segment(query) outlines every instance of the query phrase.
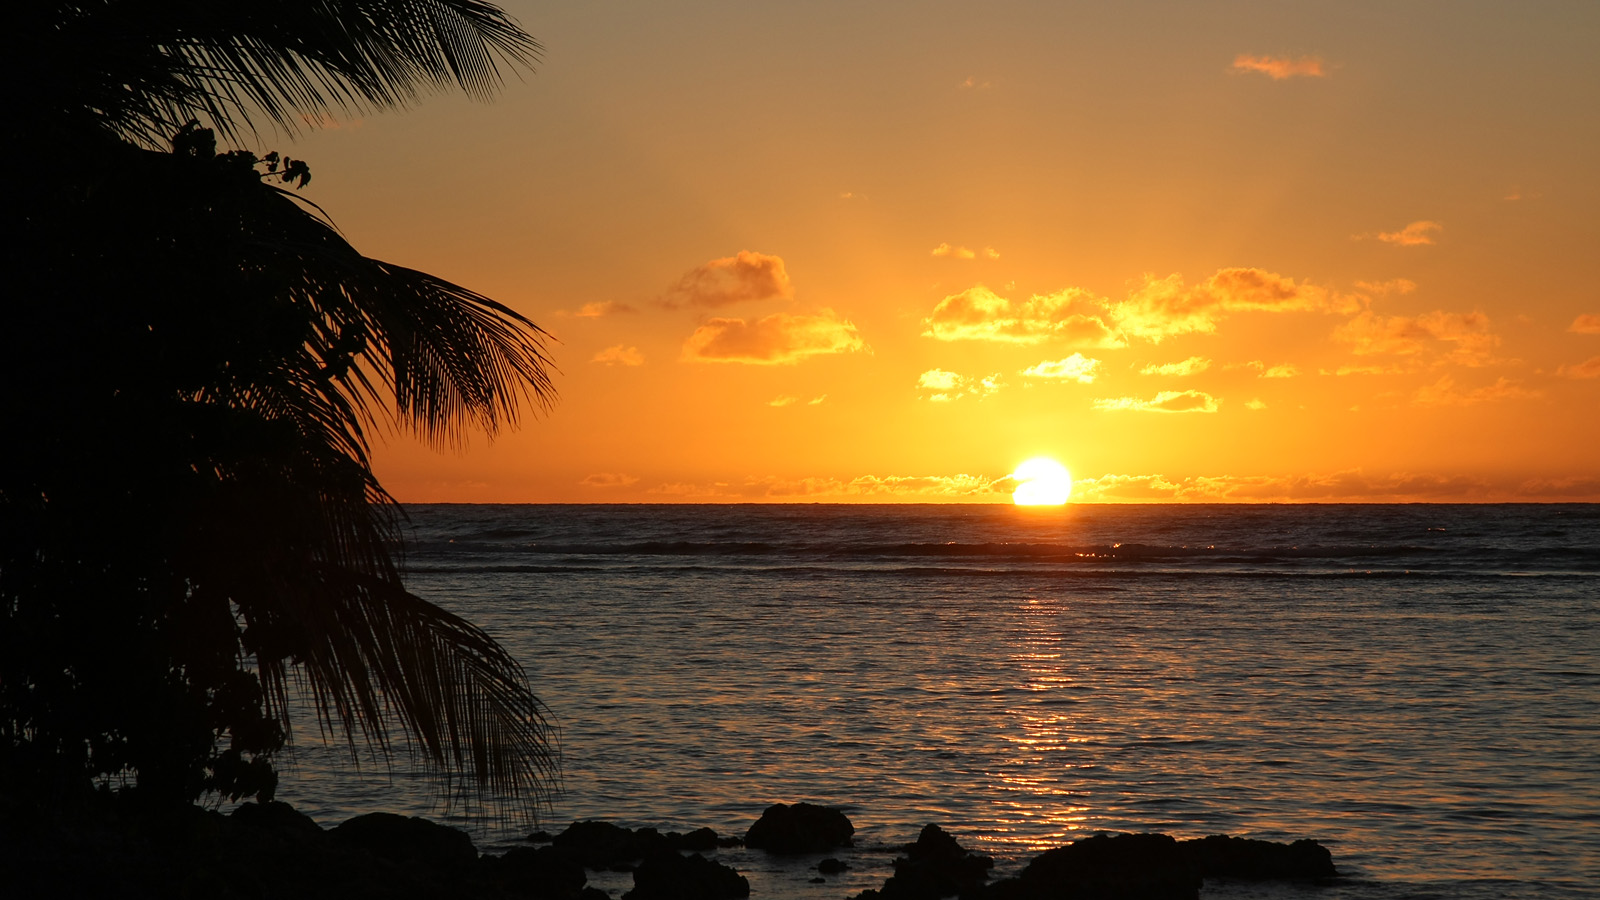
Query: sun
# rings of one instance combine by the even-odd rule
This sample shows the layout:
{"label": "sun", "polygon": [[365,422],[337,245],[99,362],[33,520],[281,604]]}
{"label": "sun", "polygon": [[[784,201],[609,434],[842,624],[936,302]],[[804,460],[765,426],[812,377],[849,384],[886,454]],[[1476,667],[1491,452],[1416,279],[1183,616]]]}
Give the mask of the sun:
{"label": "sun", "polygon": [[1047,457],[1035,457],[1020,464],[1010,476],[1019,483],[1012,494],[1014,504],[1032,506],[1065,504],[1070,496],[1072,488],[1072,480],[1068,470],[1059,463]]}

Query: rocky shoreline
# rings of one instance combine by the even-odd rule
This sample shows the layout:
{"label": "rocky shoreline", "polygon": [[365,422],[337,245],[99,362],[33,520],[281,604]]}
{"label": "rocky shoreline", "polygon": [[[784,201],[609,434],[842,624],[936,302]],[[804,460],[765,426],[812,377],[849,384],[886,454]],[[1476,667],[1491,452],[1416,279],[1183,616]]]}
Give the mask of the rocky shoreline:
{"label": "rocky shoreline", "polygon": [[[591,872],[632,872],[633,886],[620,900],[733,900],[750,896],[749,882],[737,870],[704,855],[735,846],[788,856],[830,854],[813,864],[819,884],[851,867],[843,856],[873,851],[854,848],[854,828],[841,810],[804,803],[769,806],[742,836],[719,835],[707,827],[681,833],[624,827],[600,821],[576,822],[558,834],[530,834],[527,845],[498,854],[480,853],[465,832],[427,820],[384,813],[362,815],[327,830],[284,803],[244,804],[228,815],[193,807],[155,812],[110,805],[28,823],[9,816],[0,835],[0,884],[8,898],[56,897],[181,898],[223,900],[290,897],[337,900],[611,900],[612,895],[589,884]],[[1314,840],[1287,844],[1218,835],[1183,841],[1161,834],[1097,834],[1036,855],[1013,877],[994,879],[992,859],[964,848],[938,825],[930,823],[913,843],[894,848],[893,874],[879,887],[860,891],[853,900],[1102,900],[1196,900],[1205,879],[1322,881],[1337,876],[1330,853]]]}

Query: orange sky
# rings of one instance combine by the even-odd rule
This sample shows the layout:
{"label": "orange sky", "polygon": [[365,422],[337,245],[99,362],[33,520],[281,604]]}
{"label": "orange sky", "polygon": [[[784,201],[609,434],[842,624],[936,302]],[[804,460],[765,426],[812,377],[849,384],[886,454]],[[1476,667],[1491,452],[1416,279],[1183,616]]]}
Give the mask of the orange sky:
{"label": "orange sky", "polygon": [[1077,500],[1600,500],[1600,108],[1600,3],[1452,3],[852,3],[506,4],[548,50],[543,64],[488,105],[441,95],[408,112],[330,123],[291,145],[316,176],[307,190],[363,252],[450,278],[522,310],[554,335],[559,404],[514,433],[444,454],[393,436],[376,450],[380,478],[401,501],[1007,501],[1013,468],[1031,455],[1053,455],[1074,473]]}

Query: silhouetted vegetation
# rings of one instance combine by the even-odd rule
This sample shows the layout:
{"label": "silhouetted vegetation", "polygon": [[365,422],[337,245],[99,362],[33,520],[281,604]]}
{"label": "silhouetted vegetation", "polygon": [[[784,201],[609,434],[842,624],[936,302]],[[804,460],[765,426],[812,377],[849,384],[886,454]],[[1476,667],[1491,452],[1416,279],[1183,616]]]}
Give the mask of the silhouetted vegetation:
{"label": "silhouetted vegetation", "polygon": [[0,674],[0,799],[30,804],[68,801],[100,782],[161,803],[189,802],[205,793],[270,799],[277,780],[270,759],[286,745],[290,689],[305,689],[330,734],[387,753],[401,732],[446,779],[461,773],[470,787],[537,802],[553,783],[552,733],[516,662],[478,628],[405,591],[396,566],[398,511],[369,466],[368,432],[391,423],[443,444],[474,430],[491,434],[552,397],[540,329],[508,308],[456,284],[360,255],[316,208],[292,192],[312,177],[304,161],[216,149],[215,133],[234,140],[269,122],[291,133],[308,117],[405,105],[427,89],[455,86],[480,96],[496,87],[498,64],[528,65],[538,46],[495,7],[469,0],[290,0],[269,5],[104,0],[34,3],[12,13],[7,54],[28,84],[4,125],[6,297],[0,338]]}

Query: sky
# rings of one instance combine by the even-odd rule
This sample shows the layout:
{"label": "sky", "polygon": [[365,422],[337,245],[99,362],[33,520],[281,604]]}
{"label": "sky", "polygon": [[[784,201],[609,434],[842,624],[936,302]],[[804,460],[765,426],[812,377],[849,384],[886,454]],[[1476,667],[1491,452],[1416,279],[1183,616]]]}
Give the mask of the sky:
{"label": "sky", "polygon": [[324,120],[296,138],[265,134],[260,143],[308,160],[315,178],[306,190],[362,252],[463,283],[529,316],[550,334],[557,402],[510,432],[441,450],[392,433],[374,447],[378,477],[403,502],[1009,502],[1020,462],[1048,455],[1072,471],[1075,501],[1600,501],[1600,3],[1580,2],[1370,2],[626,3],[506,3],[506,8],[546,49],[534,73],[513,74],[491,103],[442,93],[407,111]]}

